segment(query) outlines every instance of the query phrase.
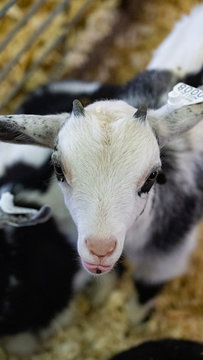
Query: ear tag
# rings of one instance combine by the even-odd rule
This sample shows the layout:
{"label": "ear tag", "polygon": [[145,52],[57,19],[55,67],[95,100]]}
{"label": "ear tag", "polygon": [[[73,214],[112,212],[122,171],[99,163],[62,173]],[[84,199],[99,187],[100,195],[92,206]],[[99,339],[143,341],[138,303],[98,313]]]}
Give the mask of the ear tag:
{"label": "ear tag", "polygon": [[176,85],[175,85],[173,89],[168,95],[168,105],[176,107],[181,107],[185,105],[190,105],[194,104],[201,103],[203,102],[203,92],[200,88],[196,88],[181,82]]}

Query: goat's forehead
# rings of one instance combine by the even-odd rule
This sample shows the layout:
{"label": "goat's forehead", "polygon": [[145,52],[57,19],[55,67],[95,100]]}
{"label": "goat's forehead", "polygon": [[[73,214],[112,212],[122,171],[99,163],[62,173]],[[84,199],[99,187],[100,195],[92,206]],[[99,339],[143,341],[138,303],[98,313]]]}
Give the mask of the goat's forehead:
{"label": "goat's forehead", "polygon": [[111,100],[107,101],[98,101],[86,107],[84,112],[85,116],[77,116],[71,115],[62,128],[59,133],[60,144],[66,145],[75,143],[74,141],[78,142],[87,141],[103,143],[103,137],[111,137],[112,141],[117,137],[117,140],[123,141],[130,137],[136,136],[141,139],[143,137],[148,137],[153,134],[151,127],[145,122],[139,119],[135,119],[133,116],[137,109],[120,100]]}
{"label": "goat's forehead", "polygon": [[64,161],[70,166],[84,162],[90,167],[93,163],[99,165],[99,163],[105,164],[120,164],[128,166],[132,163],[138,162],[144,157],[146,166],[150,166],[153,161],[157,161],[157,157],[159,157],[159,151],[157,142],[154,134],[149,124],[143,122],[138,119],[133,118],[135,109],[123,102],[115,102],[108,107],[102,105],[105,102],[98,102],[86,108],[85,113],[85,117],[74,118],[70,118],[61,130],[58,139],[58,147]]}
{"label": "goat's forehead", "polygon": [[108,122],[112,122],[117,120],[121,117],[126,118],[130,117],[132,118],[134,113],[137,109],[133,107],[125,102],[121,100],[106,100],[102,101],[97,101],[89,105],[85,108],[86,114],[91,116],[96,116],[101,120]]}

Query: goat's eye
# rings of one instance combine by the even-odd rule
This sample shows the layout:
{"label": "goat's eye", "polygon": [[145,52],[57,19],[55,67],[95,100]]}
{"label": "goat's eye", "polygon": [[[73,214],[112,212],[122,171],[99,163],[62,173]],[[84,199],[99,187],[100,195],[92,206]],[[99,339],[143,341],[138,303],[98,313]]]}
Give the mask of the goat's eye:
{"label": "goat's eye", "polygon": [[148,193],[156,180],[156,179],[158,175],[158,171],[153,171],[149,176],[147,180],[145,182],[138,194],[141,195],[143,193]]}
{"label": "goat's eye", "polygon": [[58,164],[54,164],[54,167],[57,179],[59,180],[57,181],[63,182],[65,181],[65,177],[61,166]]}
{"label": "goat's eye", "polygon": [[158,171],[153,171],[148,178],[147,181],[149,180],[153,180],[156,179],[157,175],[158,175]]}

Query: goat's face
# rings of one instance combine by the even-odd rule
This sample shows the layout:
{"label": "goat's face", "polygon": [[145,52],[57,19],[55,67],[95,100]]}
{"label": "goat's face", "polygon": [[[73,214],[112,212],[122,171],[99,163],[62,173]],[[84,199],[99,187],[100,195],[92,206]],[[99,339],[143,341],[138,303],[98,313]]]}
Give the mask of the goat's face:
{"label": "goat's face", "polygon": [[0,115],[0,139],[7,142],[37,145],[53,148],[56,142],[57,146],[53,154],[53,158],[58,178],[61,182],[61,187],[64,194],[65,202],[78,228],[78,250],[85,268],[92,273],[106,272],[111,269],[120,256],[122,252],[127,231],[143,212],[150,195],[146,195],[156,178],[156,172],[160,165],[160,153],[158,149],[174,139],[178,138],[191,129],[202,120],[203,104],[200,98],[200,103],[172,108],[166,105],[156,110],[148,110],[149,124],[146,118],[146,111],[142,108],[135,113],[135,109],[122,101],[105,101],[97,102],[89,106],[84,110],[78,102],[74,101],[72,115],[65,113],[54,115]]}
{"label": "goat's face", "polygon": [[127,231],[145,209],[149,190],[155,180],[157,172],[160,166],[160,154],[158,144],[153,131],[143,115],[135,119],[134,115],[136,110],[122,101],[100,101],[86,107],[84,114],[72,115],[59,132],[56,152],[53,153],[53,160],[62,191],[64,195],[65,203],[73,218],[78,230],[78,251],[85,268],[92,273],[101,273],[109,271],[119,258],[122,252]]}

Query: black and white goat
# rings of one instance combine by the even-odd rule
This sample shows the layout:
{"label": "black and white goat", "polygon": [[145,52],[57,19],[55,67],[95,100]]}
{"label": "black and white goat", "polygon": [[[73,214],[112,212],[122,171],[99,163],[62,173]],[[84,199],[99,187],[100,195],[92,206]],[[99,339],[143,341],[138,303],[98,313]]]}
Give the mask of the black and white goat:
{"label": "black and white goat", "polygon": [[[202,31],[202,22],[203,6],[199,5],[176,25],[172,33],[160,47],[146,70],[125,86],[105,86],[95,83],[87,85],[76,81],[52,84],[39,90],[28,101],[24,106],[27,112],[35,112],[37,102],[39,115],[12,115],[0,117],[0,140],[11,143],[37,145],[53,149],[52,160],[58,181],[64,196],[65,203],[76,225],[78,234],[77,247],[84,268],[92,274],[101,274],[109,272],[114,266],[123,252],[136,264],[135,278],[138,288],[155,292],[162,284],[186,270],[188,259],[196,243],[197,225],[203,214],[203,188],[202,184],[203,170],[202,156],[203,152],[203,107],[201,91],[182,86],[177,89],[179,98],[173,92],[170,97],[171,105],[166,104],[168,92],[181,80],[191,85],[201,85],[201,73],[203,62],[203,40],[199,35]],[[69,100],[82,95],[93,100],[108,97],[114,100],[102,100],[93,102],[84,108],[78,100],[73,101],[73,109],[71,113]],[[145,293],[141,300],[145,301],[149,295]],[[42,108],[43,104],[47,104],[45,113]],[[50,108],[53,115],[46,115]],[[57,208],[55,203],[52,208]]]}
{"label": "black and white goat", "polygon": [[[49,213],[44,214],[37,210],[41,207],[39,200],[45,197],[49,197],[56,207],[63,206],[63,199],[60,193],[55,192],[52,182],[49,150],[25,146],[8,145],[0,143],[1,157],[0,176],[1,204],[3,208],[0,219],[0,342],[9,351],[23,355],[27,355],[38,347],[41,332],[43,329],[43,336],[53,331],[63,322],[70,320],[71,312],[68,308],[69,303],[80,284],[81,267],[77,259],[77,254],[71,242],[71,234],[65,234],[54,214],[54,205],[52,217]],[[15,199],[15,205],[7,201],[11,192]],[[32,194],[32,200],[28,200],[28,196]],[[60,217],[60,210],[57,215]]]}

